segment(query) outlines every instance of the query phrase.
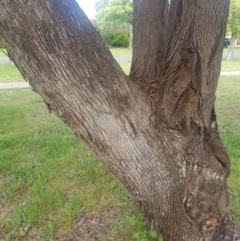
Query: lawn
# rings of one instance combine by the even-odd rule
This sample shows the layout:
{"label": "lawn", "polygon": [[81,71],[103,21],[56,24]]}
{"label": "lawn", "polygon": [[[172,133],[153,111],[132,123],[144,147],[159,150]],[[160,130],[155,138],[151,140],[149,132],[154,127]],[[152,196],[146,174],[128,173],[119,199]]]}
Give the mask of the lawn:
{"label": "lawn", "polygon": [[119,64],[124,72],[127,74],[129,74],[131,65],[131,61],[128,61],[124,62],[120,62]]}
{"label": "lawn", "polygon": [[[40,97],[34,92],[29,89],[0,90],[0,197],[0,240],[10,241],[19,240],[65,240],[69,239],[86,241],[91,240],[96,236],[105,241],[115,240],[122,241],[157,241],[155,234],[144,222],[142,217],[131,202],[130,198],[123,187],[87,148],[74,134],[70,129],[53,114],[49,114]],[[216,101],[216,109],[222,138],[232,161],[231,168],[231,175],[228,180],[231,194],[231,212],[234,216],[238,228],[240,228],[240,187],[239,183],[240,171],[240,76],[220,77]]]}
{"label": "lawn", "polygon": [[216,108],[220,131],[223,142],[226,147],[231,160],[231,174],[228,179],[228,183],[230,188],[230,197],[231,211],[235,218],[236,224],[240,230],[240,186],[240,179],[240,123],[240,76],[226,76],[220,78],[219,84],[217,92],[216,104]]}
{"label": "lawn", "polygon": [[132,49],[126,48],[110,48],[110,50],[112,54],[112,55],[116,56],[127,55],[132,55]]}
{"label": "lawn", "polygon": [[240,59],[235,59],[231,61],[228,61],[225,59],[222,60],[221,71],[240,71]]}
{"label": "lawn", "polygon": [[[235,47],[234,52],[236,53],[240,53],[240,47]],[[223,51],[223,53],[228,53],[229,49],[230,48],[224,48]]]}
{"label": "lawn", "polygon": [[16,67],[15,65],[11,65],[10,63],[6,63],[4,64],[0,64],[0,82],[20,82],[25,81],[23,77],[19,71]]}
{"label": "lawn", "polygon": [[130,201],[130,198],[123,187],[87,148],[74,134],[72,130],[63,123],[53,114],[49,114],[40,97],[29,89],[0,90],[0,200],[0,240],[11,241],[27,238],[23,240],[78,240],[93,240],[94,236],[98,236],[101,240],[108,241],[115,239],[120,241],[139,240],[133,238],[140,237],[154,241],[161,240],[149,237],[156,234],[149,229],[136,209]]}
{"label": "lawn", "polygon": [[6,49],[0,49],[0,57],[7,57],[5,53],[6,53]]}

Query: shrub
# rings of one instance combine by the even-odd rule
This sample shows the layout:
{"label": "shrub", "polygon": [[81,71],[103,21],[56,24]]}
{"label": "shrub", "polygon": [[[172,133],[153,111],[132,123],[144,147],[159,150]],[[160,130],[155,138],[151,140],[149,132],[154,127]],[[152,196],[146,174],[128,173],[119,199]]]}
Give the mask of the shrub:
{"label": "shrub", "polygon": [[105,35],[104,39],[106,44],[111,46],[112,47],[128,47],[129,45],[129,39],[128,35],[124,32],[114,32],[116,33],[112,33]]}

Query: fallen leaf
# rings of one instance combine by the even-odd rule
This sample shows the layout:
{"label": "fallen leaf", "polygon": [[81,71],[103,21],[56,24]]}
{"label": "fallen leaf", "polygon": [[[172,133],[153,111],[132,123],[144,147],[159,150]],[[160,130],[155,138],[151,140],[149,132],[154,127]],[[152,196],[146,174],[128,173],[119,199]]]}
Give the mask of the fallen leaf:
{"label": "fallen leaf", "polygon": [[25,232],[24,228],[20,228],[20,234],[21,236],[25,236],[26,234],[26,230]]}

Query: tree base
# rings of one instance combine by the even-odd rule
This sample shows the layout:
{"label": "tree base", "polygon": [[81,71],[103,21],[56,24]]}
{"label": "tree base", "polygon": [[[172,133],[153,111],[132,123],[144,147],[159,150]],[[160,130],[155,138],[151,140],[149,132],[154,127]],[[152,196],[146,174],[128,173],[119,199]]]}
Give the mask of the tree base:
{"label": "tree base", "polygon": [[234,221],[233,217],[228,216],[222,221],[219,227],[215,232],[213,236],[212,241],[240,241],[240,232],[237,230],[236,229],[235,221]]}

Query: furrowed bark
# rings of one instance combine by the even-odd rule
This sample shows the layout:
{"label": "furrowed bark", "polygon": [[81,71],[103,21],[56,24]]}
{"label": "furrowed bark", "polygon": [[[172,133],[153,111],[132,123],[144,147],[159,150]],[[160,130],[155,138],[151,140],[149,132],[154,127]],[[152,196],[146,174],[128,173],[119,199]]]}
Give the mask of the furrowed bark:
{"label": "furrowed bark", "polygon": [[[158,113],[160,117],[172,127],[178,129],[185,129],[189,130],[193,124],[199,128],[209,128],[211,112],[214,104],[216,88],[220,72],[222,53],[223,46],[226,28],[226,20],[228,12],[229,0],[213,1],[203,0],[190,1],[192,0],[172,0],[169,14],[170,18],[168,28],[169,31],[166,60],[163,78],[159,79],[159,98]],[[190,110],[191,116],[188,114]]]}
{"label": "furrowed bark", "polygon": [[148,93],[151,88],[156,88],[156,84],[158,79],[161,75],[162,71],[162,67],[165,56],[166,50],[166,37],[168,17],[169,5],[168,0],[134,0],[133,38],[133,53],[131,70],[130,74],[130,78],[140,85],[143,90]]}
{"label": "furrowed bark", "polygon": [[[157,31],[152,40],[140,32],[143,42],[136,40],[134,47],[138,50],[142,49],[146,51],[142,62],[133,56],[132,78],[147,83],[152,81],[157,83],[156,96],[154,106],[143,97],[142,92],[122,71],[85,15],[74,0],[46,0],[30,1],[20,0],[16,1],[0,0],[0,29],[1,37],[15,63],[36,92],[42,96],[49,108],[75,131],[76,135],[83,139],[102,161],[127,188],[133,200],[152,226],[164,235],[164,240],[210,241],[214,230],[227,211],[228,198],[226,183],[229,167],[229,161],[218,135],[217,125],[213,105],[220,63],[220,50],[222,46],[225,25],[220,24],[226,16],[227,0],[217,1],[172,1],[171,17],[177,15],[171,20],[170,24],[167,54],[164,62],[164,51],[157,41],[162,28],[162,15],[157,15],[155,11],[149,13],[150,7],[148,1],[135,1],[135,7],[147,6],[146,15],[152,14],[159,25],[153,25],[153,29]],[[145,21],[155,22],[153,17],[145,16],[140,8],[134,12],[137,15],[141,14]],[[211,26],[205,25],[207,21],[199,17],[203,14],[212,19]],[[156,5],[156,11],[163,2],[150,0]],[[219,17],[219,11],[224,14]],[[156,26],[161,26],[159,31]],[[163,53],[160,58],[158,53]],[[141,18],[135,15],[135,19]]]}
{"label": "furrowed bark", "polygon": [[[15,63],[36,92],[42,96],[48,107],[52,111],[72,128],[79,137],[83,139],[96,154],[101,157],[103,163],[120,179],[130,192],[133,200],[154,226],[159,229],[160,215],[164,215],[165,223],[170,225],[172,217],[168,211],[174,208],[175,203],[167,204],[168,197],[172,201],[174,196],[180,200],[177,194],[182,190],[183,180],[176,186],[179,181],[178,169],[184,169],[185,165],[176,169],[172,168],[170,162],[174,163],[175,157],[171,157],[175,149],[182,145],[174,140],[185,139],[180,136],[176,138],[175,134],[157,133],[151,126],[151,111],[139,92],[133,89],[130,82],[126,83],[127,79],[114,60],[89,22],[74,1],[42,1],[33,2],[17,1],[19,2],[0,1],[2,10],[0,14],[1,23],[0,28],[3,40]],[[164,194],[166,201],[161,200]],[[14,12],[14,15],[9,15],[9,12]],[[178,162],[182,161],[179,155]]]}
{"label": "furrowed bark", "polygon": [[[226,21],[228,13],[229,0],[217,1],[197,1],[193,2],[188,0],[179,1],[171,0],[170,16],[173,16],[169,22],[169,31],[168,48],[163,76],[159,81],[159,92],[156,117],[165,122],[170,127],[188,135],[197,136],[204,136],[203,140],[209,142],[211,151],[228,173],[229,163],[228,157],[219,137],[217,127],[217,121],[215,117],[214,106],[216,88],[220,72],[223,45],[226,29]],[[208,23],[211,18],[211,24]]]}
{"label": "furrowed bark", "polygon": [[[36,92],[42,96],[49,110],[55,112],[57,116],[70,126],[80,138],[84,140],[102,159],[105,164],[122,180],[127,183],[131,183],[133,178],[125,169],[128,165],[129,173],[133,172],[131,166],[134,153],[130,154],[126,149],[139,151],[140,147],[133,147],[140,144],[145,140],[142,135],[137,144],[136,137],[139,131],[137,128],[138,116],[144,115],[141,121],[143,125],[142,130],[146,130],[149,123],[148,117],[150,113],[149,109],[136,90],[127,82],[127,78],[104,44],[100,36],[74,0],[54,0],[50,2],[43,0],[26,3],[22,0],[14,3],[7,1],[1,1],[1,25],[1,32],[4,43],[12,57],[13,61]],[[15,14],[11,22],[8,12],[15,12]],[[129,162],[123,160],[127,152]],[[140,106],[134,105],[136,99]],[[145,133],[151,136],[153,133]]]}
{"label": "furrowed bark", "polygon": [[[171,3],[169,16],[171,16],[168,27],[169,32],[166,59],[164,71],[162,76],[159,80],[158,98],[152,108],[155,114],[156,121],[158,126],[164,123],[168,128],[177,130],[185,135],[190,140],[186,150],[188,164],[186,173],[187,185],[190,184],[187,188],[184,203],[188,221],[190,225],[186,228],[186,233],[190,233],[189,228],[195,233],[194,227],[196,227],[195,222],[200,223],[203,231],[210,231],[205,240],[211,240],[211,232],[218,224],[224,215],[219,215],[220,213],[225,214],[224,207],[228,202],[228,195],[226,185],[226,178],[229,173],[229,158],[224,148],[218,133],[217,122],[214,107],[215,94],[220,71],[222,52],[226,28],[226,22],[228,11],[229,1],[205,1],[173,0]],[[193,169],[197,170],[197,174],[192,175]]]}

